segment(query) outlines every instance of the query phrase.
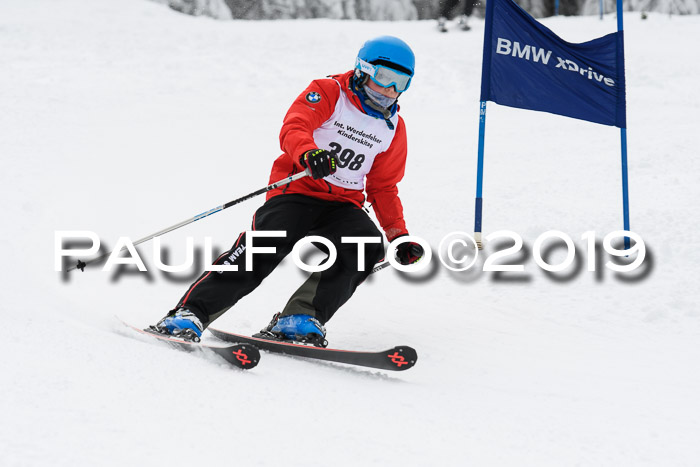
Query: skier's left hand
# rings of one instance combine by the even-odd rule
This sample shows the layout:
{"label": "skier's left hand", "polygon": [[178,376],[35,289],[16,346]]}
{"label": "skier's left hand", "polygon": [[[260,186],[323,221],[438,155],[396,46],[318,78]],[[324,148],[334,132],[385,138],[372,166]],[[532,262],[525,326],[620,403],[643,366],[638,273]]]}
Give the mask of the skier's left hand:
{"label": "skier's left hand", "polygon": [[424,251],[423,247],[419,244],[414,242],[406,242],[399,245],[396,249],[396,259],[403,265],[407,265],[415,263],[421,259],[424,255]]}

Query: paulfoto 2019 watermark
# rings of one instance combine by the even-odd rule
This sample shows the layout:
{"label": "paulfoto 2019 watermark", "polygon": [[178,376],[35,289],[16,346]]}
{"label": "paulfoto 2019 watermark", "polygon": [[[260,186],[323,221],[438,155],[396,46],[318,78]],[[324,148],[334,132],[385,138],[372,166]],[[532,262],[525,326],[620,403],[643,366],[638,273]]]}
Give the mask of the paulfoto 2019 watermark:
{"label": "paulfoto 2019 watermark", "polygon": [[[467,271],[475,266],[480,255],[486,255],[479,267],[483,272],[521,272],[525,270],[525,264],[506,264],[509,257],[525,263],[523,252],[527,251],[521,236],[515,232],[501,229],[484,237],[486,245],[499,245],[496,250],[481,253],[473,236],[461,230],[444,235],[439,244],[437,257],[443,266],[453,272]],[[586,269],[593,272],[599,267],[601,247],[594,231],[587,231],[579,237],[584,243],[583,248],[577,248],[571,236],[559,230],[549,230],[536,238],[531,249],[532,259],[539,268],[548,272],[559,272],[571,267],[577,258],[577,251],[584,250]],[[234,246],[220,264],[214,264],[211,237],[203,238],[203,256],[204,270],[217,272],[238,271],[238,265],[234,264],[239,257],[245,257],[245,271],[252,271],[254,266],[253,256],[276,253],[275,247],[255,245],[257,238],[286,237],[286,231],[245,231],[246,243]],[[612,257],[626,259],[623,264],[608,260],[603,266],[615,272],[626,273],[638,269],[645,260],[647,249],[642,237],[631,231],[618,230],[605,235],[602,242],[602,250]],[[433,250],[429,242],[417,236],[408,235],[396,238],[388,245],[385,258],[392,267],[403,272],[419,272],[430,266],[433,256]],[[322,272],[333,266],[337,259],[337,248],[333,242],[322,236],[307,236],[296,242],[291,252],[292,261],[300,269],[307,272]],[[55,271],[62,272],[67,258],[89,258],[97,254],[103,244],[97,234],[91,231],[55,231]],[[129,237],[120,237],[106,258],[102,271],[110,271],[116,266],[133,266],[143,273],[149,270]],[[194,265],[195,240],[192,236],[185,239],[185,261],[178,265],[164,264],[160,237],[153,237],[152,259],[155,268],[166,273],[177,273],[191,270]],[[406,266],[395,260],[395,250],[401,243],[414,242],[423,246],[424,256],[417,262]],[[364,257],[365,245],[383,242],[380,237],[349,237],[341,237],[341,243],[357,245],[357,271],[365,271]],[[329,257],[320,264],[306,264],[302,258],[302,252],[311,244],[322,244]],[[555,263],[548,262],[552,249],[565,249],[564,257]],[[626,237],[634,241],[629,249],[616,248],[614,244]],[[69,242],[89,243],[88,248],[76,248],[65,244]]]}

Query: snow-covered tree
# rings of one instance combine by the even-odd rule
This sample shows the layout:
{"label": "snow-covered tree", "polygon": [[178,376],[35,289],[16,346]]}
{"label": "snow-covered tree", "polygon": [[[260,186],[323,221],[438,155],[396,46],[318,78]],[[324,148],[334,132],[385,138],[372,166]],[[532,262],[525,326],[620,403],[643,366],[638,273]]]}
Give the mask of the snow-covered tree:
{"label": "snow-covered tree", "polygon": [[[170,5],[173,9],[191,15],[205,15],[220,19],[291,19],[314,18],[377,20],[408,20],[437,18],[440,8],[440,0],[151,0]],[[673,14],[700,14],[700,0],[624,0],[624,11],[652,11]],[[558,13],[562,15],[599,14],[599,0],[560,0]],[[534,17],[552,16],[555,12],[555,0],[514,0]],[[486,0],[460,0],[476,2],[475,15],[483,16]],[[615,12],[615,0],[603,0],[605,12]],[[454,12],[460,11],[461,5],[455,8]]]}
{"label": "snow-covered tree", "polygon": [[225,2],[225,0],[152,0],[160,3],[167,4],[174,10],[187,14],[195,16],[207,16],[219,19],[231,19],[232,17],[231,10]]}
{"label": "snow-covered tree", "polygon": [[260,0],[256,1],[244,0],[224,0],[231,10],[233,18],[250,19],[282,19],[317,18],[346,19],[381,20],[409,20],[419,18],[413,0]]}
{"label": "snow-covered tree", "polygon": [[[700,13],[700,0],[623,0],[623,7],[624,11],[658,12],[677,15],[681,15],[696,14]],[[579,13],[586,15],[592,15],[599,14],[599,0],[585,0]],[[616,9],[616,4],[615,0],[603,0],[604,13],[614,12]]]}

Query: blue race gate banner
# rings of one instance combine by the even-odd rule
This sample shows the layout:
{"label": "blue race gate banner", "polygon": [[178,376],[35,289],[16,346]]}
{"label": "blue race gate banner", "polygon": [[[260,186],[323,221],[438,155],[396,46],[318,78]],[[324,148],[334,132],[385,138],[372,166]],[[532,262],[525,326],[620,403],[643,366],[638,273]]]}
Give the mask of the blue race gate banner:
{"label": "blue race gate banner", "polygon": [[538,22],[511,0],[487,0],[482,72],[481,101],[492,101],[501,105],[531,110],[542,111],[626,129],[626,114],[623,30],[584,43],[576,44],[566,42]]}

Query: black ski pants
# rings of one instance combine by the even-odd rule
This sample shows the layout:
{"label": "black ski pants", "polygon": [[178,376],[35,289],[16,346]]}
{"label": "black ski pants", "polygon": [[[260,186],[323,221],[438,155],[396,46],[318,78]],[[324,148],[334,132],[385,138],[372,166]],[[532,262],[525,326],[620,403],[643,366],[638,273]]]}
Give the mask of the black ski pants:
{"label": "black ski pants", "polygon": [[[440,0],[439,3],[440,7],[440,11],[439,15],[442,17],[449,18],[451,10],[460,3],[460,0]],[[464,0],[464,5],[463,14],[467,16],[471,16],[474,6],[474,0]]]}
{"label": "black ski pants", "polygon": [[[297,241],[309,235],[317,235],[327,238],[337,249],[337,258],[333,265],[325,271],[313,273],[292,296],[283,310],[282,315],[305,313],[314,316],[324,325],[351,296],[358,285],[366,279],[374,265],[384,257],[384,242],[365,244],[364,259],[364,271],[358,271],[358,245],[354,243],[341,243],[341,237],[382,237],[376,225],[363,210],[351,203],[332,202],[297,194],[286,194],[273,197],[257,210],[253,218],[252,231],[286,231],[286,237],[255,237],[253,247],[275,247],[275,253],[255,253],[252,258],[253,271],[246,271],[246,255],[247,241],[245,232],[241,233],[233,246],[214,261],[215,265],[238,265],[238,271],[205,271],[189,288],[172,312],[184,306],[194,313],[206,327],[259,285],[292,250]],[[328,252],[322,244],[320,250]],[[271,300],[270,307],[276,306]]]}

